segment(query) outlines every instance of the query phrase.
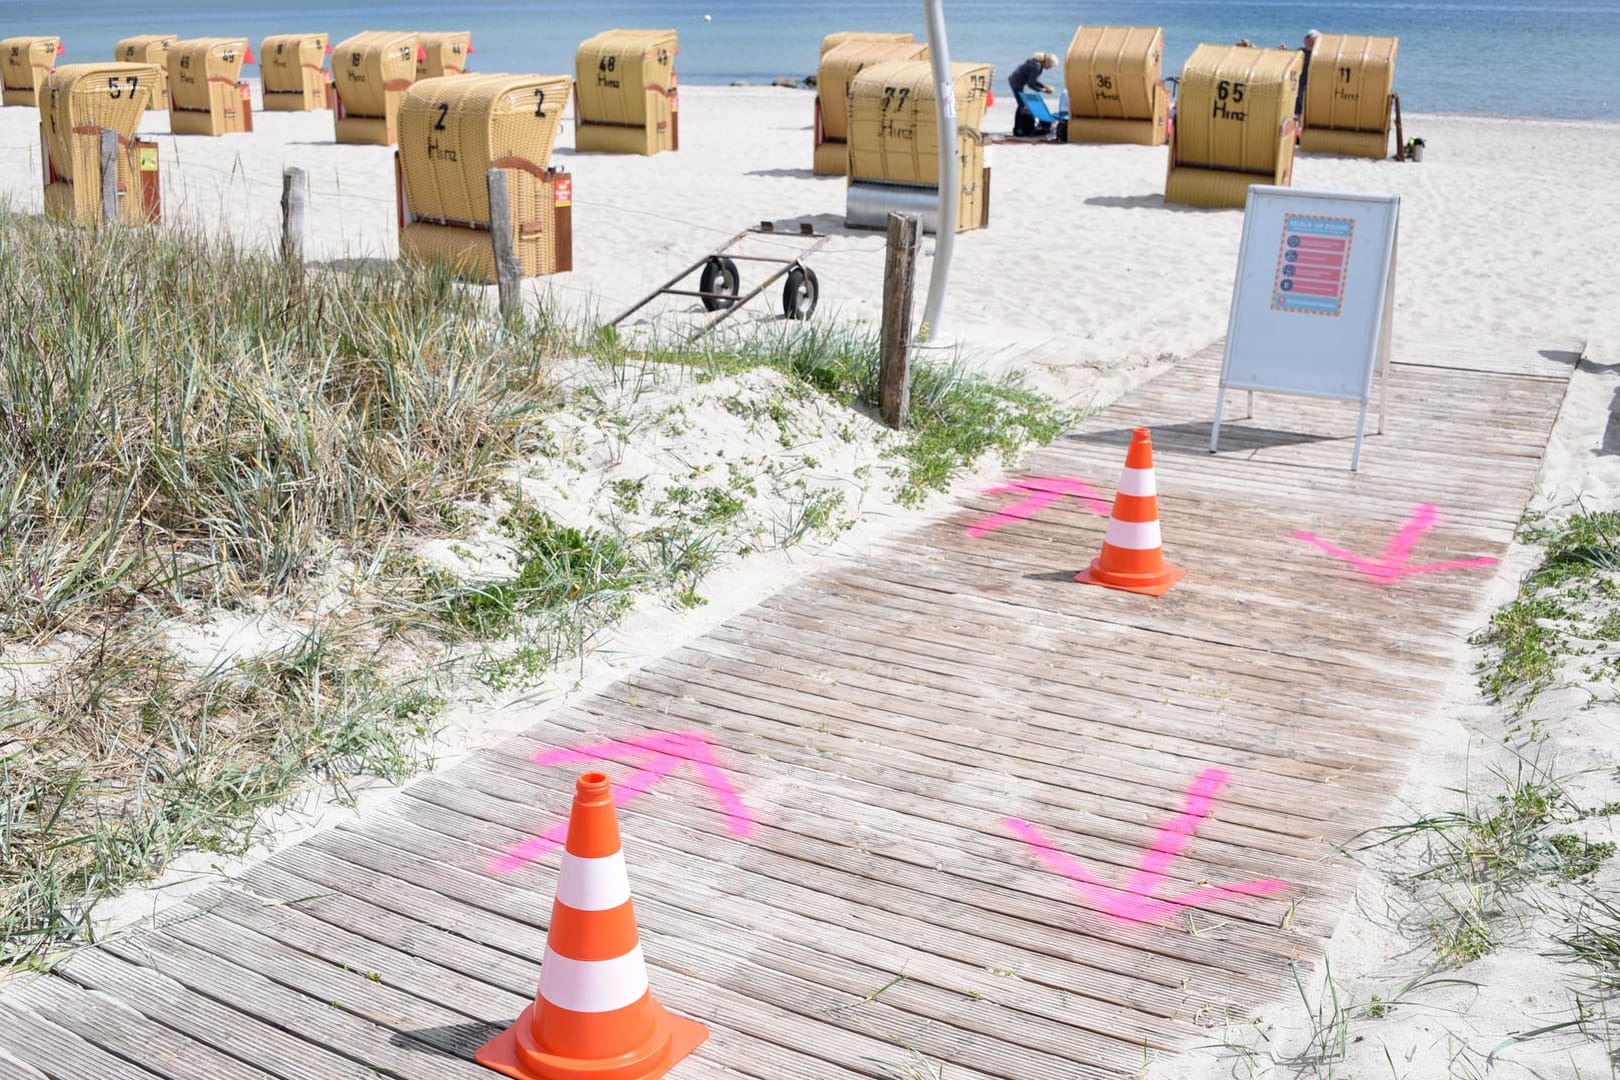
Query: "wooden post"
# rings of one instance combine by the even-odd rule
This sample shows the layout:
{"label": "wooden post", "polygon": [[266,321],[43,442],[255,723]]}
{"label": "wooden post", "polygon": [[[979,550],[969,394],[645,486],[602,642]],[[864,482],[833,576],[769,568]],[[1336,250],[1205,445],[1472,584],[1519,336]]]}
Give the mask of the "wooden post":
{"label": "wooden post", "polygon": [[892,428],[899,429],[906,423],[909,411],[909,356],[911,344],[911,324],[919,219],[917,215],[890,212],[887,219],[887,244],[885,265],[880,363],[880,411],[883,421]]}
{"label": "wooden post", "polygon": [[490,226],[499,296],[499,307],[504,318],[513,319],[521,314],[522,306],[521,291],[522,269],[513,245],[512,211],[509,195],[507,177],[504,169],[492,168],[486,173],[490,208]]}
{"label": "wooden post", "polygon": [[107,227],[118,222],[118,135],[115,130],[102,127],[100,137],[100,149],[102,224]]}
{"label": "wooden post", "polygon": [[284,170],[281,205],[283,217],[281,255],[283,260],[303,264],[306,227],[306,213],[308,197],[308,177],[303,169],[296,167],[289,167]]}

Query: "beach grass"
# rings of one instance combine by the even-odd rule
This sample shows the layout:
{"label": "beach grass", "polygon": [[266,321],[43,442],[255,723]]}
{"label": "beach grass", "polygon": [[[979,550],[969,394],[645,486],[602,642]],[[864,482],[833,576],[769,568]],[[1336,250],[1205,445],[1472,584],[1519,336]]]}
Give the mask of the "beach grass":
{"label": "beach grass", "polygon": [[[540,309],[512,326],[495,317],[481,289],[462,289],[444,272],[387,266],[307,272],[223,241],[166,229],[71,230],[0,206],[0,545],[0,709],[0,964],[44,964],[60,944],[88,939],[94,902],[155,874],[185,850],[239,854],[263,834],[267,812],[317,781],[343,792],[357,776],[400,780],[429,766],[424,743],[463,680],[521,681],[584,652],[639,594],[696,604],[699,580],[738,548],[721,542],[732,506],[725,488],[699,489],[633,545],[609,531],[565,527],[512,491],[509,469],[544,444],[544,423],[567,403],[554,371],[562,358],[589,355],[624,379],[639,379],[648,362],[687,366],[698,379],[767,365],[789,376],[795,394],[830,395],[839,409],[875,409],[876,340],[853,330],[767,329],[697,348],[650,348],[560,323]],[[916,502],[989,450],[1006,454],[1056,435],[1073,414],[1015,385],[924,363],[915,370],[915,428],[894,445],[906,464],[898,497]],[[424,566],[411,552],[421,538],[458,535],[467,504],[506,504],[501,521],[522,558],[513,579],[469,586]],[[177,652],[165,628],[225,611],[248,619],[270,610],[298,631],[269,651],[199,668]],[[774,526],[783,545],[843,523],[834,501],[808,493]],[[453,647],[468,640],[506,641],[469,671]]]}

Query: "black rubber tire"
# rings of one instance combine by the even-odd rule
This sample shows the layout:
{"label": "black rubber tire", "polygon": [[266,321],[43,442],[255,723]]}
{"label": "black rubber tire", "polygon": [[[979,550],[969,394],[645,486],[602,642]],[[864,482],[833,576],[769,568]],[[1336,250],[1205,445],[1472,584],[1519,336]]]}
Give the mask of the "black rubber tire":
{"label": "black rubber tire", "polygon": [[787,275],[783,295],[783,310],[785,317],[790,319],[805,320],[810,318],[816,307],[819,297],[819,287],[817,278],[813,270],[807,266],[796,266]]}
{"label": "black rubber tire", "polygon": [[740,275],[736,264],[732,259],[721,257],[711,257],[706,263],[700,279],[700,290],[705,293],[726,293],[730,296],[706,296],[701,298],[704,308],[710,312],[730,308],[740,290]]}

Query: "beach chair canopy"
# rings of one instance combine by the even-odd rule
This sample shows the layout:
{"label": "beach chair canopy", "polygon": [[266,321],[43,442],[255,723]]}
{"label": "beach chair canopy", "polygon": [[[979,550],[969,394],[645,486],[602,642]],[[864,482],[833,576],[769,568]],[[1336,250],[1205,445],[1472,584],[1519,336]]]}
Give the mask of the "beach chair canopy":
{"label": "beach chair canopy", "polygon": [[472,50],[471,34],[467,31],[429,32],[419,34],[416,74],[417,80],[465,74]]}
{"label": "beach chair canopy", "polygon": [[1069,117],[1149,121],[1155,116],[1156,96],[1163,91],[1161,76],[1163,43],[1162,28],[1081,26],[1072,38],[1064,63],[1064,77],[1069,96]]}
{"label": "beach chair canopy", "polygon": [[387,115],[388,93],[405,91],[415,80],[419,36],[415,32],[366,31],[347,39],[334,46],[332,57],[333,83],[346,115],[356,117],[383,117]]}
{"label": "beach chair canopy", "polygon": [[658,120],[649,104],[649,92],[666,96],[673,87],[674,58],[678,51],[676,31],[616,29],[597,34],[583,42],[576,53],[576,83],[580,122],[586,123],[646,126],[650,119]]}
{"label": "beach chair canopy", "polygon": [[856,74],[869,65],[886,61],[924,59],[928,56],[928,45],[896,39],[903,37],[909,39],[910,35],[894,35],[891,39],[875,40],[860,38],[846,41],[823,53],[818,70],[817,91],[822,110],[822,135],[829,140],[839,141],[847,139],[849,108],[848,97],[849,85]]}
{"label": "beach chair canopy", "polygon": [[6,95],[5,104],[36,104],[38,91],[55,64],[60,50],[60,38],[51,36],[17,37],[0,40],[0,88]]}
{"label": "beach chair canopy", "polygon": [[[939,184],[938,131],[935,107],[937,95],[930,62],[923,60],[890,60],[861,69],[850,84],[849,173],[852,179],[931,185]],[[989,64],[953,63],[952,88],[955,96],[959,137],[979,142],[993,70]]]}
{"label": "beach chair canopy", "polygon": [[167,55],[169,91],[173,106],[180,109],[207,110],[212,108],[214,83],[233,88],[239,81],[241,68],[248,53],[248,41],[244,38],[200,38],[180,41],[169,48]]}
{"label": "beach chair canopy", "polygon": [[1387,133],[1390,126],[1390,97],[1393,90],[1398,37],[1322,34],[1311,54],[1303,117],[1304,128]]}
{"label": "beach chair canopy", "polygon": [[272,93],[305,93],[312,75],[322,80],[327,55],[330,51],[328,35],[323,33],[273,35],[263,38],[259,54],[259,63],[263,89]]}
{"label": "beach chair canopy", "polygon": [[483,75],[427,80],[412,87],[401,101],[398,120],[401,163],[408,204],[414,218],[486,223],[490,220],[486,174],[491,167],[515,169],[537,178],[544,176],[570,99],[572,80],[568,75]]}

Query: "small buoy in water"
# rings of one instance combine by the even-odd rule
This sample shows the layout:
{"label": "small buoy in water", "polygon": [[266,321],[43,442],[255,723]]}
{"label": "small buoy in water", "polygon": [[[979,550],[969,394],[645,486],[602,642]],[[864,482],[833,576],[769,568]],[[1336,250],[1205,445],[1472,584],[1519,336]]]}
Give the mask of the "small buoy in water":
{"label": "small buoy in water", "polygon": [[712,21],[712,15],[706,13],[704,16],[704,21],[708,22]]}

